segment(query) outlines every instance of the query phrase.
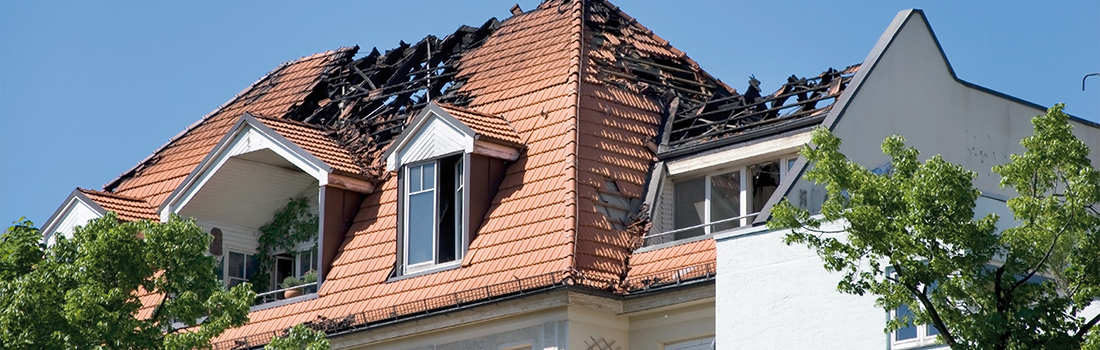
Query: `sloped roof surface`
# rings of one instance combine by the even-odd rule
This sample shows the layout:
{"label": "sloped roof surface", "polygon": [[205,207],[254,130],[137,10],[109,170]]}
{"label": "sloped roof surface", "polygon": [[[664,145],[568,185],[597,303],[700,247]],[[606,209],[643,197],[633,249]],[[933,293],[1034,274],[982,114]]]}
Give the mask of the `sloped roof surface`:
{"label": "sloped roof surface", "polygon": [[194,126],[167,144],[132,170],[106,186],[108,191],[125,196],[142,199],[154,206],[159,206],[195,168],[244,112],[267,116],[282,116],[300,104],[322,78],[324,72],[335,65],[346,62],[355,52],[357,48],[344,48],[302,58],[282,65],[252,85],[221,107],[202,119]]}
{"label": "sloped roof surface", "polygon": [[155,221],[160,221],[155,207],[142,200],[108,192],[79,188],[78,190],[105,210],[116,212],[120,220],[131,221],[136,221],[144,219]]}
{"label": "sloped roof surface", "polygon": [[279,119],[253,115],[258,120],[292,142],[332,167],[337,171],[350,174],[360,174],[365,173],[361,166],[357,165],[347,149],[339,145],[334,133],[319,126],[285,119]]}
{"label": "sloped roof surface", "polygon": [[482,113],[472,109],[464,108],[440,102],[439,106],[444,110],[472,129],[479,135],[501,143],[516,145],[521,145],[522,141],[519,135],[506,119],[498,115],[493,115]]}
{"label": "sloped roof surface", "polygon": [[640,241],[637,231],[617,229],[614,221],[629,223],[633,218],[614,217],[616,202],[634,204],[636,208],[627,208],[627,214],[637,210],[655,156],[657,136],[671,99],[700,100],[716,93],[729,93],[729,88],[705,72],[692,60],[613,5],[602,1],[591,1],[584,14],[585,38],[585,73],[580,85],[578,171],[578,234],[576,268],[590,278],[620,280],[633,268],[630,254]]}
{"label": "sloped roof surface", "polygon": [[569,157],[575,113],[577,70],[576,58],[578,49],[580,2],[571,4],[545,3],[536,10],[510,18],[479,48],[466,54],[458,64],[458,75],[467,77],[460,91],[472,99],[466,106],[486,114],[504,116],[526,140],[527,150],[510,166],[481,227],[462,262],[463,267],[387,283],[396,260],[397,216],[397,177],[391,177],[366,198],[330,271],[317,299],[254,312],[248,325],[228,331],[218,339],[230,340],[267,333],[318,318],[339,319],[367,310],[372,310],[502,282],[556,272],[564,276],[571,263],[573,215],[572,171],[564,160]]}

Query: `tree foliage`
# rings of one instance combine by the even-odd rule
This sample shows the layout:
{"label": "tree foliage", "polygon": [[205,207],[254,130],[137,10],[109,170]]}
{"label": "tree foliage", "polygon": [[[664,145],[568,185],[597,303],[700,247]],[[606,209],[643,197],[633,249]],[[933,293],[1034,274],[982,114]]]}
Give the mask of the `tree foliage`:
{"label": "tree foliage", "polygon": [[[52,246],[41,245],[42,234],[29,221],[23,220],[8,228],[0,240],[0,343],[11,349],[189,349],[209,347],[210,339],[230,328],[242,325],[248,321],[248,310],[255,295],[246,284],[227,291],[214,273],[215,259],[204,254],[212,238],[192,221],[174,217],[166,223],[119,221],[113,212],[76,229],[71,240],[60,236]],[[157,305],[150,312],[140,313],[142,303],[139,296],[155,299]]]}
{"label": "tree foliage", "polygon": [[325,333],[320,331],[316,331],[299,324],[287,330],[285,335],[271,340],[264,348],[266,350],[329,350],[331,346],[325,337]]}
{"label": "tree foliage", "polygon": [[[940,340],[954,349],[1018,349],[1094,347],[1099,343],[1096,327],[1099,316],[1082,318],[1082,310],[1100,299],[1100,216],[1095,205],[1100,202],[1100,175],[1088,160],[1089,148],[1074,135],[1060,104],[1033,119],[1035,133],[1021,142],[1027,152],[1011,156],[1010,163],[992,168],[1002,177],[1001,186],[1019,195],[1006,201],[1017,225],[999,232],[995,226],[1000,218],[992,214],[976,218],[974,207],[980,193],[971,182],[978,175],[937,155],[920,163],[917,150],[905,146],[903,137],[891,136],[882,143],[882,151],[891,158],[891,169],[878,175],[840,153],[841,140],[826,130],[816,130],[812,135],[813,148],[805,147],[801,153],[812,165],[804,177],[824,186],[828,195],[818,217],[784,200],[774,208],[769,228],[793,230],[786,237],[787,244],[804,244],[817,251],[827,270],[840,272],[839,292],[876,295],[878,305],[890,310],[906,304],[915,314],[915,320],[893,320],[886,325],[889,332],[910,323],[935,325],[940,331]],[[822,226],[840,224],[843,230],[827,231]]]}

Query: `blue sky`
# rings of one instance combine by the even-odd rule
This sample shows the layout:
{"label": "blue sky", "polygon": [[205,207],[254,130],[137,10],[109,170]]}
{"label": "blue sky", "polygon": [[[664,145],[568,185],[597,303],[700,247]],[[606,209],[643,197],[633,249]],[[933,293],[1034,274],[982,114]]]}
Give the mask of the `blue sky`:
{"label": "blue sky", "polygon": [[[447,35],[463,24],[479,25],[491,17],[506,18],[514,1],[329,1],[312,3],[279,1],[130,2],[20,1],[0,1],[0,220],[5,225],[23,215],[41,225],[76,186],[98,189],[283,61],[344,46],[392,48],[401,40],[416,42],[428,34]],[[1087,91],[1081,91],[1081,77],[1100,70],[1100,1],[1039,2],[949,1],[869,1],[862,3],[811,1],[677,1],[616,1],[616,5],[696,60],[704,69],[737,89],[744,89],[749,76],[756,75],[765,91],[775,90],[789,75],[814,76],[829,67],[839,68],[862,61],[898,11],[909,8],[923,8],[958,76],[962,79],[1045,106],[1065,101],[1068,113],[1094,121],[1100,120],[1100,78],[1090,78]],[[539,1],[523,0],[520,7],[531,10]]]}

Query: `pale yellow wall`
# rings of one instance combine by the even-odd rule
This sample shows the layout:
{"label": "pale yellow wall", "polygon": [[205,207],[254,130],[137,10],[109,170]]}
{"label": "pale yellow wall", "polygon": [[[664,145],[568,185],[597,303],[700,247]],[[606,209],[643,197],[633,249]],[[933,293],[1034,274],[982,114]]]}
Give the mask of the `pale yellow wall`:
{"label": "pale yellow wall", "polygon": [[636,315],[629,317],[630,329],[629,327],[631,349],[644,350],[664,350],[664,344],[706,337],[711,337],[715,335],[715,305],[713,300],[705,303],[687,306],[668,308]]}

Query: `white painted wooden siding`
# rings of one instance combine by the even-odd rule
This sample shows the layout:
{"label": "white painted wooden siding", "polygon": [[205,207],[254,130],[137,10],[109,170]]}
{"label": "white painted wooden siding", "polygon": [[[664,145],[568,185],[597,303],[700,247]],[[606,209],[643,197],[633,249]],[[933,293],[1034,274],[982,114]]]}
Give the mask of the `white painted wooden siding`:
{"label": "white painted wooden siding", "polygon": [[316,208],[318,192],[318,183],[314,178],[304,172],[236,158],[227,161],[180,211],[182,216],[230,224],[242,227],[257,228],[269,221],[275,211],[285,206],[289,199],[299,196],[307,196]]}
{"label": "white painted wooden siding", "polygon": [[425,123],[423,127],[410,139],[398,153],[399,163],[403,165],[440,157],[454,152],[467,151],[467,144],[472,145],[472,140],[458,129],[432,114]]}
{"label": "white painted wooden siding", "polygon": [[[92,207],[80,200],[74,198],[70,207],[62,216],[61,222],[57,225],[55,230],[57,234],[61,234],[68,238],[72,237],[75,226],[84,226],[89,221],[101,217]],[[50,236],[47,240],[47,244],[52,245],[56,240],[56,236],[51,231]]]}
{"label": "white painted wooden siding", "polygon": [[654,222],[653,229],[658,233],[670,231],[674,228],[674,187],[672,181],[666,180],[665,179],[657,205],[657,209],[654,216]]}

